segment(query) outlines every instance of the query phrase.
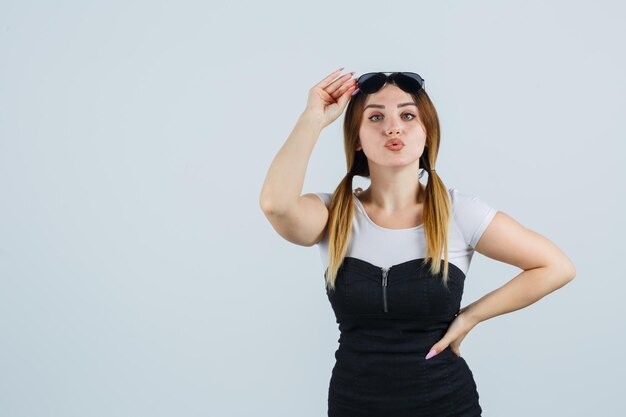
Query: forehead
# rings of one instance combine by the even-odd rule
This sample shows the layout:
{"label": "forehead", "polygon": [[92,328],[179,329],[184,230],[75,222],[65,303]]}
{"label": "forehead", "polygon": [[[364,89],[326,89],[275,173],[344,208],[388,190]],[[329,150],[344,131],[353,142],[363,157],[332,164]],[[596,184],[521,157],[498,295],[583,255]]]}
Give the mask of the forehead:
{"label": "forehead", "polygon": [[395,107],[399,104],[410,102],[415,102],[412,96],[398,87],[392,84],[387,84],[377,92],[367,96],[364,106],[365,107],[371,104],[383,105],[387,108]]}

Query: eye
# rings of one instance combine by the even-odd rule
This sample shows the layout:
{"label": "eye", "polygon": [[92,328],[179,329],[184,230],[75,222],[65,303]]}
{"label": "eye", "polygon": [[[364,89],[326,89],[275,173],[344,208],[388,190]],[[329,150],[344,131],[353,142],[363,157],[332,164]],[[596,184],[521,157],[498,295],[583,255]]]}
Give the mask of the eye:
{"label": "eye", "polygon": [[[403,116],[410,116],[412,117],[405,120],[412,120],[417,117],[413,114],[411,113],[404,113]],[[373,115],[368,118],[368,119],[372,121],[377,121],[375,120],[371,120],[375,117],[383,117],[380,115]]]}

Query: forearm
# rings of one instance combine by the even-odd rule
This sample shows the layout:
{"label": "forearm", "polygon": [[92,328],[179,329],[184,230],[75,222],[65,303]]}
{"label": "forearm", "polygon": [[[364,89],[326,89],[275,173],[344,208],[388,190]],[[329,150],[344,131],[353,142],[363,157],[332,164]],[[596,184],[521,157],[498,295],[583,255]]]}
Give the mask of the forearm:
{"label": "forearm", "polygon": [[322,128],[320,120],[305,111],[300,116],[294,128],[272,162],[265,179],[260,196],[260,203],[264,210],[280,211],[297,201],[301,194],[305,176],[307,165]]}
{"label": "forearm", "polygon": [[552,292],[560,288],[573,279],[572,275],[561,268],[546,266],[523,271],[507,283],[467,306],[463,313],[467,314],[471,321],[475,324],[488,319],[523,308],[537,301]]}

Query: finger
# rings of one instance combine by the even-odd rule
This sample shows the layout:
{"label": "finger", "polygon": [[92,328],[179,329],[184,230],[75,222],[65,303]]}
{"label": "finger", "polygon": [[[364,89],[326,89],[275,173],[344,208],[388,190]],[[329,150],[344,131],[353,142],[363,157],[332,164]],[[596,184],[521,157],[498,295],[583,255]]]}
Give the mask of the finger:
{"label": "finger", "polygon": [[443,350],[443,349],[436,345],[434,346],[433,346],[425,357],[426,360],[430,359],[435,356]]}
{"label": "finger", "polygon": [[348,101],[351,97],[352,93],[356,88],[356,86],[351,86],[353,87],[348,88],[341,96],[338,101],[338,104],[339,108],[343,110]]}
{"label": "finger", "polygon": [[343,67],[333,72],[316,84],[315,87],[319,87],[324,88],[329,84],[330,84],[335,77],[345,68]]}
{"label": "finger", "polygon": [[352,92],[356,89],[356,85],[351,85],[349,86],[345,86],[340,89],[341,93],[338,98],[334,99],[336,100],[340,110],[343,111],[343,110],[346,106],[352,95]]}
{"label": "finger", "polygon": [[336,100],[343,95],[349,90],[356,86],[356,80],[349,80],[342,85],[333,92],[331,94]]}
{"label": "finger", "polygon": [[330,93],[335,99],[339,97],[350,85],[354,84],[357,80],[349,80],[353,73],[348,73],[339,78],[335,80],[330,84],[326,87],[324,89]]}

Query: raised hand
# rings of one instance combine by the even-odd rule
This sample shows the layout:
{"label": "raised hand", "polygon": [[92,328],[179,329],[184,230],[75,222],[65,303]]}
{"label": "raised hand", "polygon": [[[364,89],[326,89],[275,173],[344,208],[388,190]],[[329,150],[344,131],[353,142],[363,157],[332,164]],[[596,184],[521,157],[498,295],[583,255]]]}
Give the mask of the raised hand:
{"label": "raised hand", "polygon": [[347,73],[335,79],[340,73],[343,68],[335,71],[326,77],[310,89],[307,104],[305,111],[317,116],[322,123],[322,127],[326,127],[339,117],[345,108],[352,93],[356,88],[356,80],[351,78],[354,72]]}

